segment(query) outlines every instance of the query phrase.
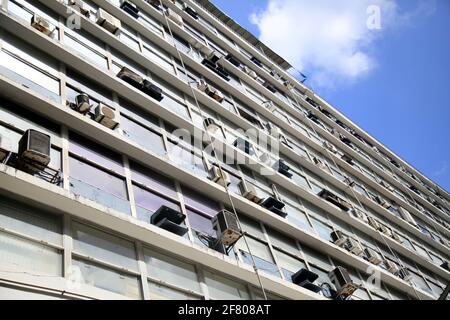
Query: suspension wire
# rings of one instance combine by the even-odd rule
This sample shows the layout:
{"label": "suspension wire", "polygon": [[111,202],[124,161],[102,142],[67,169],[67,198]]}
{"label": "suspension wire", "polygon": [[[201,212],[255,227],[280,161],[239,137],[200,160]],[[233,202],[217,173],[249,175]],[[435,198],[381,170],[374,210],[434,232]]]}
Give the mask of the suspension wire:
{"label": "suspension wire", "polygon": [[[385,244],[388,248],[391,253],[395,258],[400,265],[401,267],[405,267],[405,265],[401,259],[399,257],[392,249],[384,237],[379,230],[376,230],[379,236],[384,242]],[[328,148],[324,148],[329,157],[333,162],[335,166],[339,171],[339,173],[343,176],[347,176],[345,175],[344,175],[341,169],[337,164],[331,152]],[[355,190],[349,184],[348,188],[349,187],[353,195],[353,196],[357,201],[361,208],[367,211],[365,207],[361,202],[356,194]],[[312,120],[305,115],[305,118],[308,119],[309,126],[313,131],[318,138],[319,136],[315,128]],[[291,88],[287,87],[288,91],[290,92],[291,96],[299,106],[301,106],[295,94]],[[415,293],[419,300],[421,300],[421,299],[416,290],[413,284],[412,287]]]}
{"label": "suspension wire", "polygon": [[[251,250],[245,233],[242,228],[241,222],[237,213],[234,203],[232,199],[231,192],[226,184],[223,185],[227,193],[228,199],[232,208],[234,214],[238,222],[239,228],[243,238],[249,254],[251,258],[252,266],[255,273],[261,290],[264,297],[264,300],[268,300],[267,294],[265,289],[255,260]],[[223,178],[225,175],[225,171],[222,167],[221,162],[215,150],[213,139],[209,131],[205,130],[206,134],[208,138],[211,143],[212,150],[218,167],[221,175]],[[206,118],[198,101],[197,96],[191,82],[188,82],[190,88],[201,117],[202,117],[203,124]],[[179,58],[182,65],[183,70],[186,76],[188,75],[184,62],[183,58],[179,50],[175,41],[174,42],[174,46],[177,52]],[[171,36],[174,41],[174,37],[166,14],[163,14],[167,27]],[[162,0],[160,0],[161,7],[163,7]],[[198,81],[193,82],[198,83]]]}

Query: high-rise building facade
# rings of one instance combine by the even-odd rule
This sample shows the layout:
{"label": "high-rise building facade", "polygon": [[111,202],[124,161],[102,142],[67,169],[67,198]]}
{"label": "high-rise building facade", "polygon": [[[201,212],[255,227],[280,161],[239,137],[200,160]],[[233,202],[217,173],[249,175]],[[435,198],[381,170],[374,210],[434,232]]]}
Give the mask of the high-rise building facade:
{"label": "high-rise building facade", "polygon": [[369,300],[439,299],[450,279],[450,194],[374,139],[287,72],[292,66],[208,1],[132,0],[1,0],[0,19],[0,298],[51,299],[354,299]]}

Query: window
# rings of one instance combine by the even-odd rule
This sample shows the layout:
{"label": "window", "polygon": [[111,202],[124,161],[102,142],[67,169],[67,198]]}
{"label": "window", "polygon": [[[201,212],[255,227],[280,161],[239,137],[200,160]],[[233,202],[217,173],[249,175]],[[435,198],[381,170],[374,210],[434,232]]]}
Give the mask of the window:
{"label": "window", "polygon": [[124,136],[137,143],[143,147],[161,156],[165,155],[166,153],[163,142],[163,139],[161,135],[150,129],[133,120],[132,120],[125,116],[122,116],[121,121],[121,127],[123,131]]}
{"label": "window", "polygon": [[160,282],[161,285],[166,284],[170,284],[179,288],[198,293],[200,292],[200,286],[194,265],[184,262],[146,248],[144,248],[144,257],[149,277],[156,281]]}
{"label": "window", "polygon": [[[236,245],[236,248],[240,249],[241,255],[245,263],[252,265],[254,260],[256,267],[260,270],[268,273],[277,277],[280,277],[280,272],[274,261],[268,245],[252,238],[248,236],[246,236],[247,243],[250,248],[251,255],[245,241],[244,238],[241,238]],[[253,258],[252,260],[251,254]]]}
{"label": "window", "polygon": [[246,300],[250,299],[249,294],[245,285],[219,275],[208,271],[204,271],[205,277],[205,282],[208,288],[209,294],[211,299],[216,300]]}
{"label": "window", "polygon": [[[4,198],[0,198],[0,223],[6,230],[0,232],[0,264],[3,270],[19,271],[23,271],[39,275],[62,276],[62,250],[54,248],[62,245],[62,222],[59,217],[51,214],[42,212],[30,207],[20,204],[16,201]],[[15,235],[7,231],[12,231],[19,234]],[[45,244],[51,242],[52,246]]]}
{"label": "window", "polygon": [[66,28],[64,40],[64,44],[73,49],[80,55],[91,62],[104,69],[108,69],[108,67],[105,50],[104,49],[105,46],[102,42],[95,38],[85,31],[81,29],[73,30],[69,28]]}
{"label": "window", "polygon": [[332,240],[330,235],[333,230],[331,227],[320,221],[314,218],[311,218],[312,223],[316,231],[322,239],[329,241],[333,241]]}
{"label": "window", "polygon": [[302,211],[291,205],[287,204],[285,204],[285,208],[288,214],[287,216],[287,220],[291,223],[297,226],[306,231],[311,231],[312,229],[311,225],[305,213]]}
{"label": "window", "polygon": [[81,273],[81,279],[82,283],[93,286],[132,298],[137,299],[141,299],[141,290],[138,278],[134,276],[118,271],[90,262],[76,258],[72,260],[73,266],[78,268]]}
{"label": "window", "polygon": [[306,268],[306,264],[304,262],[297,259],[280,251],[275,249],[274,252],[277,262],[283,273],[284,279],[292,283],[292,275],[299,271],[300,269],[305,268]]}

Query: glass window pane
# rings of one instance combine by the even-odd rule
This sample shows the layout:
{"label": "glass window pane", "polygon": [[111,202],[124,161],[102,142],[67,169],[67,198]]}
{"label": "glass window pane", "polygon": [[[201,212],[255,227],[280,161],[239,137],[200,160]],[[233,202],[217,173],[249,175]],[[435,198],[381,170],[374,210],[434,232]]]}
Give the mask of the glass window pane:
{"label": "glass window pane", "polygon": [[214,300],[247,300],[250,298],[247,289],[245,285],[212,273],[208,271],[205,271],[205,282],[208,288],[209,292],[210,298]]}
{"label": "glass window pane", "polygon": [[100,288],[106,290],[135,299],[141,299],[141,290],[138,278],[137,277],[126,274],[94,264],[90,262],[84,261],[77,259],[72,260],[74,267],[78,267],[81,273],[81,279],[82,283]]}
{"label": "glass window pane", "polygon": [[180,261],[176,259],[153,251],[146,248],[144,248],[144,257],[147,267],[148,275],[154,278],[176,286],[196,292],[200,292],[200,287],[194,265]]}
{"label": "glass window pane", "polygon": [[132,242],[110,234],[74,221],[72,224],[72,235],[74,242],[74,250],[82,254],[113,264],[137,271],[137,264],[135,248]]}
{"label": "glass window pane", "polygon": [[191,295],[171,288],[154,283],[149,281],[148,283],[149,289],[150,299],[155,300],[199,300],[199,297]]}

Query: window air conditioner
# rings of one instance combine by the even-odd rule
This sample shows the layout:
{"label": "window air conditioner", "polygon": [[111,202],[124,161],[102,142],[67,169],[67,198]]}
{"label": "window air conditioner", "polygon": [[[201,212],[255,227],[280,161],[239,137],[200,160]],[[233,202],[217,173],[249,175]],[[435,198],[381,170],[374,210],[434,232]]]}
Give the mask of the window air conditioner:
{"label": "window air conditioner", "polygon": [[323,170],[327,170],[327,167],[326,166],[321,159],[318,158],[313,156],[313,158],[312,158],[315,165],[319,167],[319,168]]}
{"label": "window air conditioner", "polygon": [[102,9],[103,8],[99,8],[97,12],[96,22],[105,29],[110,32],[114,34],[117,34],[121,27],[121,21]]}
{"label": "window air conditioner", "polygon": [[139,17],[139,10],[136,5],[130,2],[125,0],[121,0],[121,4],[120,8],[136,19],[140,18]]}
{"label": "window air conditioner", "polygon": [[224,99],[222,92],[221,92],[205,82],[203,79],[201,79],[198,85],[198,89],[202,91],[209,96],[215,100],[221,103]]}
{"label": "window air conditioner", "polygon": [[356,240],[349,238],[348,237],[343,245],[344,248],[350,252],[358,256],[362,256],[363,254],[363,250],[361,246]]}
{"label": "window air conditioner", "polygon": [[344,153],[341,157],[341,159],[351,165],[354,165],[354,160],[349,156],[345,154]]}
{"label": "window air conditioner", "polygon": [[33,173],[33,174],[41,171],[45,169],[48,165],[51,159],[50,156],[51,143],[51,139],[49,135],[43,133],[32,129],[28,129],[23,135],[19,141],[18,146],[18,156],[21,161],[26,172]]}
{"label": "window air conditioner", "polygon": [[284,208],[285,204],[282,202],[278,200],[273,197],[269,197],[265,199],[260,203],[261,206],[278,215],[284,218],[287,216],[287,213],[281,210]]}
{"label": "window air conditioner", "polygon": [[369,221],[368,220],[368,218],[365,213],[360,210],[356,208],[353,208],[349,210],[349,213],[355,217],[365,222]]}
{"label": "window air conditioner", "polygon": [[31,26],[42,33],[46,35],[51,37],[52,36],[55,29],[47,20],[40,16],[36,14],[34,14],[31,19]]}
{"label": "window air conditioner", "polygon": [[356,182],[350,178],[348,177],[346,177],[344,181],[349,187],[354,187],[356,184]]}
{"label": "window air conditioner", "polygon": [[325,189],[324,189],[320,192],[319,192],[318,196],[333,204],[341,209],[345,211],[349,211],[352,207],[348,202],[337,196]]}
{"label": "window air conditioner", "polygon": [[270,84],[270,83],[266,81],[263,85],[264,87],[273,93],[276,93],[277,91],[275,87]]}
{"label": "window air conditioner", "polygon": [[379,228],[379,224],[376,220],[376,219],[370,216],[367,217],[368,221],[368,224],[373,228],[376,230],[380,229]]}
{"label": "window air conditioner", "polygon": [[214,51],[213,52],[208,55],[207,54],[207,59],[212,62],[215,63],[216,63],[220,60],[221,56],[218,52]]}
{"label": "window air conditioner", "polygon": [[233,245],[241,238],[242,234],[240,230],[238,220],[234,213],[226,210],[221,210],[212,220],[213,229],[217,231],[218,237],[223,245],[228,246],[228,247]]}
{"label": "window air conditioner", "polygon": [[162,9],[161,8],[161,5],[160,0],[147,0],[148,3],[158,10]]}
{"label": "window air conditioner", "polygon": [[118,127],[118,123],[115,119],[115,111],[102,103],[100,103],[95,109],[95,115],[94,120],[99,123],[108,128],[113,130]]}
{"label": "window air conditioner", "polygon": [[304,268],[303,268],[291,276],[291,278],[293,283],[299,286],[309,290],[316,293],[319,293],[322,289],[321,287],[314,284],[313,283],[317,280],[319,276],[315,273]]}
{"label": "window air conditioner", "polygon": [[250,60],[255,64],[261,68],[263,67],[262,62],[258,59],[256,57],[252,57]]}
{"label": "window air conditioner", "polygon": [[365,256],[369,262],[371,262],[372,264],[379,265],[381,262],[382,264],[382,259],[380,255],[374,250],[369,248],[365,248],[364,251]]}
{"label": "window air conditioner", "polygon": [[80,113],[85,114],[89,112],[91,107],[90,103],[90,99],[88,95],[84,93],[81,93],[75,97],[75,102],[73,105],[75,110]]}
{"label": "window air conditioner", "polygon": [[241,63],[235,58],[230,54],[229,54],[224,58],[227,60],[236,67],[239,68],[241,67]]}
{"label": "window air conditioner", "polygon": [[239,184],[239,188],[241,193],[243,197],[253,202],[257,203],[261,202],[262,198],[259,197],[255,188],[252,184],[247,183],[244,181],[240,181]]}
{"label": "window air conditioner", "polygon": [[332,144],[327,141],[324,141],[323,144],[324,147],[331,152],[335,154],[338,152],[337,148]]}
{"label": "window air conditioner", "polygon": [[158,101],[160,101],[164,98],[162,93],[163,93],[161,88],[155,85],[151,82],[148,80],[143,80],[142,91],[146,94]]}
{"label": "window air conditioner", "polygon": [[278,109],[276,105],[271,101],[265,101],[267,102],[263,102],[263,106],[271,112],[273,112]]}
{"label": "window air conditioner", "polygon": [[339,266],[334,269],[327,274],[330,280],[335,286],[337,290],[336,296],[344,299],[349,297],[357,290],[359,286],[354,283],[351,278],[348,272],[345,268]]}
{"label": "window air conditioner", "polygon": [[203,122],[203,124],[205,128],[209,133],[213,133],[217,132],[220,128],[220,127],[219,123],[218,125],[215,119],[211,118],[206,118]]}
{"label": "window air conditioner", "polygon": [[382,233],[390,237],[391,237],[392,233],[392,231],[386,226],[380,223],[379,225],[379,229],[378,230]]}
{"label": "window air conditioner", "polygon": [[281,75],[280,75],[274,70],[273,70],[269,73],[278,81],[282,79]]}
{"label": "window air conditioner", "polygon": [[332,240],[333,243],[338,246],[341,247],[344,245],[347,239],[347,238],[343,233],[342,231],[338,230],[331,232],[330,236]]}
{"label": "window air conditioner", "polygon": [[270,155],[266,152],[262,152],[260,156],[258,157],[261,162],[265,164],[270,165],[272,159],[271,159]]}
{"label": "window air conditioner", "polygon": [[190,7],[185,3],[183,3],[182,6],[183,10],[193,18],[196,20],[198,20],[198,14],[194,9]]}
{"label": "window air conditioner", "polygon": [[319,104],[312,99],[313,98],[307,97],[305,98],[306,102],[307,102],[315,108],[318,108],[319,106]]}
{"label": "window air conditioner", "polygon": [[69,7],[70,7],[79,12],[83,15],[87,17],[91,16],[89,11],[82,0],[69,0],[68,3]]}
{"label": "window air conditioner", "polygon": [[221,171],[218,167],[214,166],[213,165],[209,171],[209,178],[214,182],[224,187],[226,187],[231,183],[229,174],[225,171],[223,170]]}
{"label": "window air conditioner", "polygon": [[248,67],[247,66],[243,66],[243,71],[252,78],[255,79],[259,78],[258,77],[255,71],[254,71]]}
{"label": "window air conditioner", "polygon": [[449,263],[448,261],[444,262],[439,266],[442,268],[450,272],[450,268]]}
{"label": "window air conditioner", "polygon": [[412,276],[409,271],[406,267],[403,267],[401,268],[394,274],[403,280],[407,282],[409,282],[412,278]]}
{"label": "window air conditioner", "polygon": [[151,217],[150,222],[155,225],[170,232],[174,233],[180,236],[184,236],[187,233],[188,229],[181,225],[184,221],[186,217],[184,214],[166,206],[161,206]]}
{"label": "window air conditioner", "polygon": [[5,137],[0,135],[0,163],[1,163],[7,158],[11,151],[11,149],[10,140]]}
{"label": "window air conditioner", "polygon": [[395,274],[399,271],[397,264],[388,260],[384,260],[383,262],[384,266],[390,273]]}
{"label": "window air conditioner", "polygon": [[279,172],[281,174],[289,178],[292,178],[293,174],[290,171],[290,167],[286,164],[284,160],[280,159],[274,164],[273,168]]}
{"label": "window air conditioner", "polygon": [[142,89],[144,78],[139,75],[126,67],[123,67],[117,75],[117,77],[118,77],[129,84],[140,90]]}
{"label": "window air conditioner", "polygon": [[183,21],[182,17],[173,10],[170,8],[168,8],[166,12],[167,17],[171,20],[176,24],[181,27],[183,26]]}

